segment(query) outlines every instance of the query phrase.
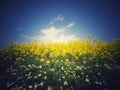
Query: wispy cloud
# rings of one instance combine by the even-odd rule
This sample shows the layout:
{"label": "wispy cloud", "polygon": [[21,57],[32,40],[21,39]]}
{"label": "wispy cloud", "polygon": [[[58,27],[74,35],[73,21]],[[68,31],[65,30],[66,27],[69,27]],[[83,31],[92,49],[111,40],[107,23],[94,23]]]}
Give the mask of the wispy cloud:
{"label": "wispy cloud", "polygon": [[51,21],[50,20],[50,24],[53,24],[58,21],[64,21],[64,17],[60,14],[56,17]]}
{"label": "wispy cloud", "polygon": [[26,34],[19,34],[19,36],[28,40],[37,40],[37,38],[35,37],[30,36]]}
{"label": "wispy cloud", "polygon": [[29,38],[29,36],[24,34],[19,34],[20,37]]}
{"label": "wispy cloud", "polygon": [[57,15],[59,16],[55,19],[58,21],[64,21],[64,19],[62,15]]}
{"label": "wispy cloud", "polygon": [[69,28],[73,27],[75,24],[76,23],[72,22],[70,23],[65,27]]}

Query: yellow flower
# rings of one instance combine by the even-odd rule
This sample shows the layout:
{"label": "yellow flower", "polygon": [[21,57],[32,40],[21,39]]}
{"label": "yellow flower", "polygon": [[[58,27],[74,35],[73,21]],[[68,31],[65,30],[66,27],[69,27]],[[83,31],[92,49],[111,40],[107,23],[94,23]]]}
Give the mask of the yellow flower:
{"label": "yellow flower", "polygon": [[86,61],[84,59],[83,63],[86,64]]}
{"label": "yellow flower", "polygon": [[50,53],[50,57],[53,58],[54,57],[53,53]]}
{"label": "yellow flower", "polygon": [[22,59],[20,58],[16,58],[16,61],[20,61]]}
{"label": "yellow flower", "polygon": [[65,55],[66,57],[66,53],[65,49],[62,53],[63,58]]}
{"label": "yellow flower", "polygon": [[69,60],[67,59],[65,59],[65,63],[69,63]]}
{"label": "yellow flower", "polygon": [[40,62],[44,62],[45,60],[46,59],[42,58],[41,57]]}
{"label": "yellow flower", "polygon": [[51,87],[49,85],[47,90],[51,90]]}
{"label": "yellow flower", "polygon": [[50,61],[48,59],[46,62],[46,65],[49,65],[50,63]]}
{"label": "yellow flower", "polygon": [[75,56],[75,59],[78,60],[78,56]]}
{"label": "yellow flower", "polygon": [[23,59],[19,57],[20,58],[16,58],[15,64],[16,64],[21,60],[25,60]]}
{"label": "yellow flower", "polygon": [[89,60],[92,60],[94,58],[90,57]]}
{"label": "yellow flower", "polygon": [[25,52],[25,50],[21,50],[21,54],[24,54]]}

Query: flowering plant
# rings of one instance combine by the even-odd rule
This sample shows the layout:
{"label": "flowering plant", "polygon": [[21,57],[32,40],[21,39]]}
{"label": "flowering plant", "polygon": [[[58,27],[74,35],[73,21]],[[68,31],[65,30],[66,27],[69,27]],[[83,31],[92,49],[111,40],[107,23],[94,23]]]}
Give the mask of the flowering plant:
{"label": "flowering plant", "polygon": [[[36,42],[26,43],[13,43],[10,45],[6,47],[0,49],[0,88],[8,89],[13,90],[26,90],[30,89],[35,90],[82,90],[90,89],[88,90],[99,89],[107,89],[112,88],[111,86],[114,81],[113,82],[110,80],[116,80],[116,85],[120,83],[119,82],[118,77],[117,79],[115,78],[120,76],[120,66],[119,68],[120,62],[120,41],[108,42],[102,42],[98,41],[94,42],[87,40],[77,40],[75,41],[70,41],[66,43],[40,43]],[[113,74],[115,70],[118,70],[117,74]],[[108,78],[111,76],[112,74],[112,78]]]}

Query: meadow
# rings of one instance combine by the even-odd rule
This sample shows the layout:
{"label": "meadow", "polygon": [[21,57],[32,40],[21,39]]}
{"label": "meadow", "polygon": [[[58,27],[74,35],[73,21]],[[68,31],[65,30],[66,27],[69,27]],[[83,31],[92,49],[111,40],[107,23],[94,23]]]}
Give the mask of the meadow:
{"label": "meadow", "polygon": [[0,89],[3,90],[114,90],[118,90],[118,89],[120,85],[120,39],[110,42],[106,42],[100,41],[96,39],[92,40],[92,41],[88,39],[84,39],[82,40],[78,40],[59,43],[46,42],[46,43],[41,42],[41,43],[35,41],[27,43],[23,42],[16,42],[12,43],[7,46],[0,48]]}

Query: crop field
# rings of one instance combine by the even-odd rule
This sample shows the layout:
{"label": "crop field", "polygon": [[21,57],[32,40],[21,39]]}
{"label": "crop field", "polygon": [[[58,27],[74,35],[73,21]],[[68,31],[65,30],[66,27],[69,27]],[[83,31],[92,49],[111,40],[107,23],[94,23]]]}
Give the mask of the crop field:
{"label": "crop field", "polygon": [[43,43],[36,42],[22,43],[24,42],[13,43],[0,49],[0,89],[3,90],[114,90],[118,90],[118,89],[120,85],[120,40],[118,40],[110,42],[104,42],[97,40],[92,41],[83,39],[85,40],[79,40],[71,41],[60,43],[47,43],[49,42]]}

